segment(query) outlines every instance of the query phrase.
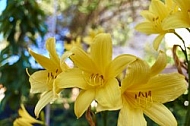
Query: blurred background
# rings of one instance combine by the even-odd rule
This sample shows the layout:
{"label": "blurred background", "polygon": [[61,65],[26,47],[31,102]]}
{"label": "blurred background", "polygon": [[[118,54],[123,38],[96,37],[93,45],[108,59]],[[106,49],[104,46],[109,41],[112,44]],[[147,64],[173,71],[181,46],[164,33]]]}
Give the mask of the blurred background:
{"label": "blurred background", "polygon": [[[140,16],[140,11],[147,9],[150,3],[150,0],[0,0],[0,125],[11,126],[13,122],[18,116],[17,112],[22,102],[25,105],[30,114],[35,118],[33,111],[36,104],[39,98],[40,94],[30,94],[30,86],[27,73],[26,72],[26,67],[32,73],[40,69],[42,69],[28,53],[27,49],[30,48],[36,52],[46,56],[49,56],[45,48],[45,41],[50,37],[56,37],[56,49],[60,56],[64,51],[69,49],[73,44],[80,44],[84,49],[88,50],[89,44],[89,37],[93,38],[93,36],[100,32],[106,32],[111,34],[113,42],[113,57],[123,53],[127,53],[135,55],[146,60],[151,65],[155,60],[157,54],[153,49],[151,44],[156,36],[152,35],[147,35],[139,33],[134,30],[135,25],[144,19]],[[78,89],[73,89],[65,89],[62,93],[62,97],[44,109],[40,119],[46,121],[48,126],[89,126],[84,116],[77,120],[73,108],[73,103],[78,93]],[[184,95],[174,101],[166,104],[174,114],[180,126],[184,124],[184,116],[186,111],[187,101],[184,99],[188,96]],[[103,124],[114,126],[116,126],[118,111],[112,112],[104,112],[101,114],[96,114],[98,122],[98,126],[103,126]],[[168,58],[168,66],[164,72],[177,71],[173,64],[174,64],[171,52],[171,36],[167,35],[164,43],[162,43],[161,48],[167,52]],[[157,125],[147,118],[149,122],[150,126]],[[175,38],[172,42],[178,42]],[[107,121],[105,122],[105,117]]]}

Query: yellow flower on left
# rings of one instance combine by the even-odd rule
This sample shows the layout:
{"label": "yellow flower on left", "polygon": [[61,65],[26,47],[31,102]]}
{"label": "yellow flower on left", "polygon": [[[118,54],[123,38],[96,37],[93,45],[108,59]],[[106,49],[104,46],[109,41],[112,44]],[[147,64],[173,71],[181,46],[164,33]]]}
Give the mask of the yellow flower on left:
{"label": "yellow flower on left", "polygon": [[40,124],[44,125],[44,122],[43,122],[32,117],[26,110],[23,104],[21,104],[21,107],[18,111],[20,117],[15,120],[13,124],[15,126],[32,126],[32,124]]}
{"label": "yellow flower on left", "polygon": [[46,57],[42,55],[36,53],[29,49],[29,52],[42,67],[46,69],[45,70],[41,70],[36,72],[31,75],[29,79],[31,87],[31,93],[42,93],[41,97],[36,106],[34,112],[35,110],[35,114],[38,118],[38,116],[40,112],[48,103],[52,102],[58,98],[58,95],[61,90],[62,89],[56,89],[56,93],[55,94],[55,89],[54,80],[56,79],[57,75],[63,72],[69,68],[65,62],[64,62],[67,57],[68,57],[69,53],[64,53],[60,59],[57,53],[56,54],[55,43],[55,39],[53,38],[49,38],[46,42],[46,49],[48,50],[49,54],[49,58]]}

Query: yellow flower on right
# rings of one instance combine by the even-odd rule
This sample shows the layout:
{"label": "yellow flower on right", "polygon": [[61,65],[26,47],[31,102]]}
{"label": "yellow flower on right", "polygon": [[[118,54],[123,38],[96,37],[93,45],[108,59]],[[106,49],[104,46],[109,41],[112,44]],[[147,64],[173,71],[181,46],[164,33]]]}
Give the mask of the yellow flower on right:
{"label": "yellow flower on right", "polygon": [[151,67],[144,61],[140,59],[136,59],[133,63],[129,64],[127,71],[126,76],[121,83],[121,89],[123,105],[119,113],[118,126],[146,126],[147,124],[143,114],[144,114],[158,124],[164,126],[177,126],[177,122],[175,118],[168,108],[163,105],[163,103],[169,102],[174,100],[181,95],[187,90],[187,84],[185,80],[184,76],[178,73],[170,73],[168,74],[160,73],[165,67],[167,62],[166,58],[166,54],[164,52],[160,51],[157,59],[153,66]]}
{"label": "yellow flower on right", "polygon": [[146,19],[145,21],[138,24],[135,28],[138,32],[139,31],[143,33],[150,34],[158,34],[158,35],[155,39],[153,43],[153,46],[155,50],[158,50],[160,43],[164,37],[166,33],[174,33],[174,29],[164,29],[163,27],[164,23],[162,22],[166,19],[165,18],[172,14],[177,12],[177,7],[173,0],[165,0],[165,3],[160,0],[152,0],[150,6],[149,5],[149,10],[146,10],[142,11],[141,15]]}
{"label": "yellow flower on right", "polygon": [[190,26],[190,0],[174,0],[174,1],[179,7],[178,12],[169,16],[170,17],[167,17],[163,23],[163,25],[164,23],[163,28],[167,30],[168,29],[183,28],[189,28]]}

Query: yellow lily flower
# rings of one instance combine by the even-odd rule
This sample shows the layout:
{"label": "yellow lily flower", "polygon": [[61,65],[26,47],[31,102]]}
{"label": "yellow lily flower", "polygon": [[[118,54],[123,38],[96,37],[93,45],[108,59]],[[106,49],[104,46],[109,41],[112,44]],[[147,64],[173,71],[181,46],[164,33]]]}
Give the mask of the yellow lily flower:
{"label": "yellow lily flower", "polygon": [[153,43],[153,46],[155,50],[158,50],[160,43],[164,37],[166,33],[172,33],[175,31],[172,29],[167,30],[163,29],[163,20],[168,16],[173,13],[175,13],[176,9],[175,4],[172,0],[165,0],[165,5],[162,1],[158,0],[152,0],[150,6],[149,5],[149,10],[142,11],[141,15],[146,19],[144,22],[138,24],[135,28],[138,31],[148,34],[159,34],[155,39]]}
{"label": "yellow lily flower", "polygon": [[71,54],[67,53],[64,53],[60,60],[59,56],[56,52],[55,45],[55,39],[53,38],[49,38],[46,42],[46,48],[49,52],[49,56],[50,58],[45,57],[45,56],[38,54],[29,49],[29,52],[42,67],[46,69],[45,70],[41,70],[34,73],[29,77],[29,81],[31,86],[31,93],[42,93],[41,97],[36,106],[34,112],[35,110],[35,114],[38,118],[39,113],[48,103],[52,102],[56,99],[58,98],[58,93],[62,90],[60,89],[56,89],[56,94],[55,91],[54,81],[58,75],[59,74],[62,72],[63,72],[69,68],[64,61]]}
{"label": "yellow lily flower", "polygon": [[21,107],[18,111],[20,117],[16,119],[13,123],[13,126],[32,126],[32,124],[40,124],[44,125],[44,122],[43,122],[32,117],[26,110],[23,104],[21,104]]}
{"label": "yellow lily flower", "polygon": [[90,28],[92,29],[89,29],[89,35],[83,38],[84,43],[87,43],[85,44],[91,45],[91,44],[93,41],[94,38],[96,38],[94,37],[100,33],[104,33],[104,29],[101,27],[99,27],[95,29]]}
{"label": "yellow lily flower", "polygon": [[64,41],[64,47],[66,51],[68,51],[72,49],[72,47],[76,46],[81,47],[82,47],[81,38],[79,35],[76,39],[77,40],[71,40],[70,42]]}
{"label": "yellow lily flower", "polygon": [[175,2],[179,7],[179,11],[176,13],[172,15],[171,15],[167,18],[166,19],[163,24],[164,24],[163,28],[167,30],[168,29],[184,28],[189,28],[190,26],[190,1],[188,0],[174,0]]}
{"label": "yellow lily flower", "polygon": [[122,126],[126,125],[133,126],[146,126],[146,121],[143,115],[143,113],[158,124],[163,126],[177,126],[177,122],[173,115],[163,104],[164,103],[174,100],[181,95],[187,90],[187,84],[185,80],[184,76],[178,73],[160,74],[161,71],[165,68],[166,64],[166,54],[160,51],[158,58],[154,65],[151,68],[147,63],[140,59],[138,59],[129,65],[127,71],[126,77],[122,80],[121,85],[122,96],[123,102],[123,106],[120,111],[119,116],[118,122],[118,126]]}
{"label": "yellow lily flower", "polygon": [[98,104],[97,111],[110,110],[116,110],[122,107],[121,92],[118,81],[117,82],[116,76],[124,70],[128,64],[134,61],[136,57],[131,55],[125,54],[119,56],[112,60],[112,43],[110,34],[100,33],[95,38],[91,46],[91,50],[90,55],[84,52],[81,48],[75,47],[71,50],[74,53],[70,57],[75,64],[78,68],[70,69],[72,70],[60,74],[55,81],[56,86],[59,88],[66,88],[77,87],[81,89],[80,93],[75,102],[74,109],[77,117],[80,118],[90,105],[93,100],[96,100]]}

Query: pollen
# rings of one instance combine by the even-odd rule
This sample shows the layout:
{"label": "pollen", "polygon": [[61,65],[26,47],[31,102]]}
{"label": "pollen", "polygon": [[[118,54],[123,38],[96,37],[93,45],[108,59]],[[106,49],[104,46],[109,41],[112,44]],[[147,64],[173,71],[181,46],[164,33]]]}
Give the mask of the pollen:
{"label": "pollen", "polygon": [[150,91],[142,92],[140,91],[134,95],[135,100],[136,102],[136,106],[139,107],[146,108],[151,106],[151,103],[153,103],[152,96],[152,92]]}

